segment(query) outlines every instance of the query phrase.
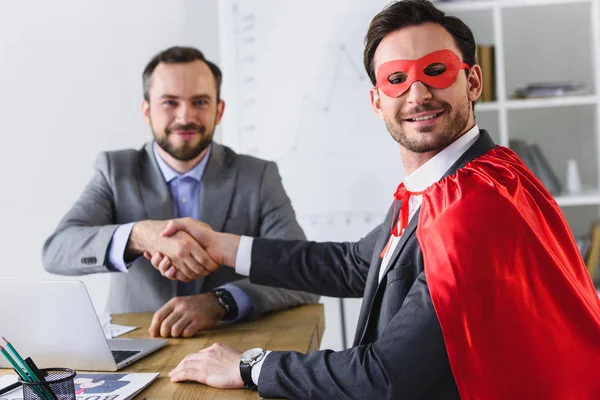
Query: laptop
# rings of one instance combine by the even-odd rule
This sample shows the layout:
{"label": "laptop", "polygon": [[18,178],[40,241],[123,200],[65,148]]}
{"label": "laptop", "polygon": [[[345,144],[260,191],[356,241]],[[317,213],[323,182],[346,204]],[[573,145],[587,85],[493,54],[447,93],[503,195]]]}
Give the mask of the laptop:
{"label": "laptop", "polygon": [[[23,358],[30,357],[39,368],[62,367],[77,370],[102,371],[116,371],[163,347],[169,342],[165,339],[106,339],[97,315],[85,286],[81,281],[0,280],[0,335],[10,341]],[[5,357],[0,356],[0,368],[12,368]],[[5,343],[0,338],[0,345]]]}

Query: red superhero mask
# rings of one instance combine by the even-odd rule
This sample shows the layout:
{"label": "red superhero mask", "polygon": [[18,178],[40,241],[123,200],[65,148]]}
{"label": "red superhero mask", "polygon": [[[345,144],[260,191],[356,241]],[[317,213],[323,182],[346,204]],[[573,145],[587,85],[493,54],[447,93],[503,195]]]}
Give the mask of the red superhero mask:
{"label": "red superhero mask", "polygon": [[434,88],[443,89],[448,87],[455,81],[459,71],[462,69],[470,69],[469,65],[461,62],[459,57],[453,52],[449,50],[440,50],[428,54],[417,60],[395,60],[384,63],[378,68],[377,75],[377,86],[386,96],[395,98],[400,96],[409,89],[414,82],[420,81],[424,84]]}

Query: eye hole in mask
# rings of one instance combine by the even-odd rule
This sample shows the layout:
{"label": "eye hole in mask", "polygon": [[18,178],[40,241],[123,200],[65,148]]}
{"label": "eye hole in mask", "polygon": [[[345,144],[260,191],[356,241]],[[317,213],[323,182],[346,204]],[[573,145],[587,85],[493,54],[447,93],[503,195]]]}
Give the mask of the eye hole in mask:
{"label": "eye hole in mask", "polygon": [[433,77],[438,76],[446,72],[447,68],[445,64],[441,63],[435,63],[427,66],[423,71],[425,75]]}
{"label": "eye hole in mask", "polygon": [[426,55],[418,60],[395,60],[384,63],[378,68],[377,75],[377,88],[382,90],[384,94],[390,97],[398,97],[408,90],[415,81],[420,81],[429,86],[442,89],[448,87],[455,81],[459,71],[462,69],[470,69],[469,65],[461,62],[459,57],[453,52],[449,50],[440,50]]}
{"label": "eye hole in mask", "polygon": [[[435,63],[427,66],[423,71],[425,75],[433,77],[438,76],[446,72],[447,68],[445,64],[441,63]],[[392,85],[399,84],[405,82],[408,78],[408,74],[405,72],[399,72],[389,76],[387,79]]]}

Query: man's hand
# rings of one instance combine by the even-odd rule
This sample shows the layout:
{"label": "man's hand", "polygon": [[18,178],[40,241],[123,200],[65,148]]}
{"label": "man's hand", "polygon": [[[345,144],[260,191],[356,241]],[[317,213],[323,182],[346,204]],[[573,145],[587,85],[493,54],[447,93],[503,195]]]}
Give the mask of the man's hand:
{"label": "man's hand", "polygon": [[213,345],[196,353],[193,353],[185,357],[169,374],[172,382],[189,381],[196,381],[214,387],[224,389],[230,389],[243,388],[244,386],[240,373],[239,366],[241,352],[227,346],[220,344],[213,344]]}
{"label": "man's hand", "polygon": [[[183,231],[193,237],[202,247],[211,259],[219,265],[226,265],[234,268],[240,239],[239,235],[215,232],[209,225],[191,218],[183,218],[181,219],[171,220],[160,235],[166,238],[175,236]],[[172,259],[169,255],[161,252],[144,252],[144,256],[149,259],[154,267],[160,270],[163,275],[172,279],[179,271],[179,266]]]}
{"label": "man's hand", "polygon": [[195,239],[187,233],[183,231],[179,231],[170,236],[160,235],[166,229],[168,221],[151,221],[147,220],[138,222],[134,225],[127,245],[127,251],[129,255],[150,254],[160,254],[168,258],[171,264],[176,268],[167,276],[162,269],[161,273],[169,278],[187,282],[209,274],[218,268],[218,266]]}
{"label": "man's hand", "polygon": [[162,307],[154,314],[149,330],[150,336],[175,337],[191,337],[200,330],[209,328],[215,326],[224,316],[226,311],[224,307],[219,303],[215,294],[211,292],[192,296],[177,297],[173,298]]}

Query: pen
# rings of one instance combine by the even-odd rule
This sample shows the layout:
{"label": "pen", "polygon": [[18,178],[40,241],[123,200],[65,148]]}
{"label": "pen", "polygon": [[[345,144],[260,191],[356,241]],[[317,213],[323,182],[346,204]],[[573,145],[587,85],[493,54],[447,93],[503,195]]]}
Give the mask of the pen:
{"label": "pen", "polygon": [[34,374],[39,378],[40,382],[41,382],[45,381],[46,373],[39,370],[37,366],[30,357],[28,357],[24,359],[25,363],[26,364],[30,367]]}

